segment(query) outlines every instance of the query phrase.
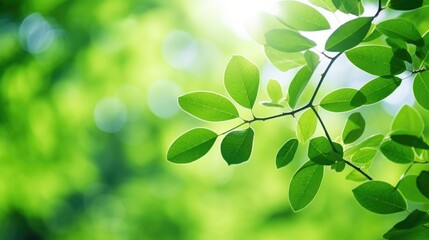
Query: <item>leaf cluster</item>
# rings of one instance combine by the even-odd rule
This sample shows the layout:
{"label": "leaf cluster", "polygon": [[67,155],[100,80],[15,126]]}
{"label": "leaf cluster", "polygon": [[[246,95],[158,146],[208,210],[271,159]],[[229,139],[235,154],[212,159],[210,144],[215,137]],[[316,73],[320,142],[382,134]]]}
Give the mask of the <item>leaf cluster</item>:
{"label": "leaf cluster", "polygon": [[[269,99],[261,102],[262,106],[279,109],[280,114],[263,117],[255,117],[254,108],[261,90],[259,68],[249,60],[241,56],[233,56],[227,65],[224,77],[224,85],[228,96],[210,92],[192,92],[179,97],[179,105],[185,112],[204,121],[219,122],[235,119],[241,122],[234,127],[220,134],[204,128],[196,128],[184,134],[174,141],[167,154],[167,160],[176,163],[188,163],[203,157],[211,148],[217,139],[221,137],[220,152],[227,164],[238,164],[248,161],[251,156],[255,134],[252,123],[290,116],[296,119],[296,137],[288,138],[278,151],[275,160],[277,168],[287,167],[294,159],[299,147],[306,147],[308,159],[298,168],[289,185],[289,200],[293,211],[300,211],[313,201],[320,187],[326,166],[337,172],[345,171],[347,165],[351,169],[346,179],[362,183],[352,190],[354,197],[363,208],[378,214],[389,214],[408,210],[408,201],[429,203],[429,171],[422,171],[416,175],[408,175],[409,170],[416,164],[429,164],[429,145],[423,134],[425,125],[418,111],[412,106],[404,105],[393,119],[390,134],[375,134],[357,143],[355,142],[364,135],[367,119],[361,110],[366,106],[380,102],[401,86],[401,82],[413,78],[413,93],[417,103],[424,109],[429,110],[429,73],[426,69],[429,65],[429,33],[422,34],[413,23],[400,17],[379,20],[379,15],[386,7],[399,12],[420,9],[424,3],[420,0],[392,0],[385,6],[379,1],[378,10],[371,16],[362,16],[365,7],[361,0],[310,0],[311,6],[300,1],[279,1],[277,16],[266,13],[260,15],[278,22],[263,29],[263,43],[267,59],[281,71],[299,68],[284,92],[281,82],[274,79],[269,80],[266,89]],[[375,76],[359,89],[339,88],[327,94],[317,101],[317,96],[331,67],[342,53],[357,68]],[[414,236],[429,236],[427,211],[416,210],[383,236],[390,239],[418,239]],[[409,166],[395,187],[383,180],[373,180],[369,173],[372,163],[379,152],[390,162]],[[355,16],[331,32],[326,42],[322,53],[315,53],[316,42],[301,33],[308,31],[325,31],[332,27],[320,10],[320,7],[332,13],[338,11]],[[324,123],[320,108],[328,112],[340,113],[354,111],[348,115],[338,142],[334,141]],[[306,99],[302,96],[311,79],[320,76],[312,95]],[[240,110],[251,111],[252,119],[245,119],[240,116]],[[319,126],[325,133],[321,136],[313,136]],[[322,56],[327,63],[324,69],[319,68]],[[403,78],[403,73],[407,73],[408,77]],[[336,54],[331,57],[329,52]]]}

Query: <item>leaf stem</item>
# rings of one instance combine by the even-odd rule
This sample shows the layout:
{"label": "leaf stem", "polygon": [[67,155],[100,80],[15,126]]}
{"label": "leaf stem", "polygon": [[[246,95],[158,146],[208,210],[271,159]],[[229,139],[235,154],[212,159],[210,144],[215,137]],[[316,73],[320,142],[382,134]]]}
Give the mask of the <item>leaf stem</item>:
{"label": "leaf stem", "polygon": [[[338,150],[336,149],[327,129],[323,121],[320,116],[316,110],[314,106],[310,106],[313,111],[318,119],[324,131],[325,135],[327,138],[331,146],[333,151],[338,153]],[[369,180],[373,180],[373,178],[366,173],[360,168],[349,161],[344,159],[343,160],[346,164],[350,166],[359,172]]]}
{"label": "leaf stem", "polygon": [[405,171],[400,177],[397,184],[396,183],[395,189],[398,188],[401,182],[401,181],[406,175],[410,170],[412,167],[413,165],[414,167],[415,162],[414,162],[410,164]]}
{"label": "leaf stem", "polygon": [[326,137],[327,137],[328,140],[334,152],[338,152],[338,151],[335,147],[327,129],[324,123],[319,114],[316,110],[314,106],[310,106],[310,107],[315,114],[318,120],[322,127]]}
{"label": "leaf stem", "polygon": [[364,176],[369,180],[373,180],[373,178],[366,173],[359,167],[350,162],[350,161],[343,159],[347,165],[348,165],[353,168]]}
{"label": "leaf stem", "polygon": [[312,96],[309,102],[306,106],[309,107],[312,105],[321,86],[328,72],[335,61],[342,53],[343,52],[341,52],[336,55],[333,57],[329,59],[331,59],[328,65],[325,70],[322,74],[320,79]]}
{"label": "leaf stem", "polygon": [[[311,97],[311,98],[307,104],[299,108],[290,111],[275,115],[264,117],[258,117],[254,116],[252,111],[253,119],[249,120],[243,120],[243,122],[232,128],[218,135],[220,136],[232,131],[246,124],[250,124],[257,121],[265,121],[290,115],[293,116],[297,113],[309,108],[313,111],[318,119],[331,146],[334,152],[339,151],[335,147],[333,142],[321,117],[318,112],[317,112],[313,103],[326,76],[333,64],[336,60],[343,52],[341,52],[333,57],[328,56],[324,53],[321,53],[331,60],[330,61],[323,73],[322,72],[321,77]],[[359,172],[369,180],[373,180],[370,176],[357,166],[347,160],[343,159],[345,163],[353,168]]]}
{"label": "leaf stem", "polygon": [[380,0],[378,2],[378,9],[374,16],[375,19],[383,9],[382,5],[382,1]]}
{"label": "leaf stem", "polygon": [[245,120],[243,120],[243,122],[228,130],[220,134],[217,135],[220,136],[221,136],[226,134],[242,126],[243,125],[245,125],[247,123],[251,123],[251,121]]}

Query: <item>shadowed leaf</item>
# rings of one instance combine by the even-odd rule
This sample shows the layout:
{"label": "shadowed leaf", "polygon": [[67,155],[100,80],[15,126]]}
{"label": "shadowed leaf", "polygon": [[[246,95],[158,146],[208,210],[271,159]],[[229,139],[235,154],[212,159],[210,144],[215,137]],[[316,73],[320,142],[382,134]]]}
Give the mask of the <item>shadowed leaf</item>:
{"label": "shadowed leaf", "polygon": [[383,214],[389,214],[403,211],[407,209],[407,205],[405,200],[401,193],[395,188],[389,184],[385,182],[379,181],[368,181],[353,189],[353,193],[357,201],[359,202],[361,206],[372,212]]}

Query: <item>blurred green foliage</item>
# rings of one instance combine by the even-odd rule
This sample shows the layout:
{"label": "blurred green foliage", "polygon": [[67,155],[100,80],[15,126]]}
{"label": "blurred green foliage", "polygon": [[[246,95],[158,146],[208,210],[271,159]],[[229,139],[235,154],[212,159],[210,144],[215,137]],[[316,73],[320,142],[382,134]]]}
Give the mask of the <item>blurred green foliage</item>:
{"label": "blurred green foliage", "polygon": [[[178,166],[167,162],[165,156],[167,147],[178,134],[195,125],[195,121],[184,114],[178,114],[177,96],[184,92],[202,88],[219,89],[225,64],[232,54],[244,54],[263,67],[266,61],[263,57],[263,50],[253,43],[239,38],[221,21],[222,17],[213,10],[214,3],[185,0],[130,0],[126,1],[2,0],[0,4],[0,239],[286,239],[375,239],[404,215],[396,215],[390,219],[367,212],[358,206],[349,190],[357,184],[344,181],[345,176],[328,173],[316,202],[300,214],[293,214],[287,202],[287,183],[299,164],[283,170],[275,170],[274,156],[267,155],[268,149],[278,149],[286,138],[294,134],[289,126],[296,123],[290,118],[272,122],[269,128],[256,125],[256,134],[264,130],[264,139],[258,138],[251,162],[238,167],[228,167],[216,152],[210,153],[203,161],[185,166]],[[388,119],[388,113],[379,107],[373,107],[373,118]],[[390,166],[393,183],[402,170]],[[263,74],[278,74],[265,65]],[[331,122],[331,126],[342,123],[343,117]],[[422,15],[416,14],[408,17],[420,19]],[[374,124],[368,128],[380,128]],[[427,112],[424,119],[429,120]]]}

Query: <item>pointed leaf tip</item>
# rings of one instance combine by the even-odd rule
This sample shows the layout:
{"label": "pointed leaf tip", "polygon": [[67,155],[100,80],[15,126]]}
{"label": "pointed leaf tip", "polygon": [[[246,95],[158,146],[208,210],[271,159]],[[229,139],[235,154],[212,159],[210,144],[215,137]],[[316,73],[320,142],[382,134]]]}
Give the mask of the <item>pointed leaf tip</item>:
{"label": "pointed leaf tip", "polygon": [[225,71],[224,82],[226,89],[228,93],[237,103],[246,108],[252,109],[256,100],[258,92],[260,79],[258,67],[253,63],[241,56],[233,56],[229,62]]}
{"label": "pointed leaf tip", "polygon": [[183,110],[192,115],[203,120],[210,121],[223,121],[238,118],[239,114],[236,108],[229,99],[218,94],[210,92],[193,92],[180,96],[178,100],[180,106]]}
{"label": "pointed leaf tip", "polygon": [[247,161],[250,157],[253,145],[254,133],[253,128],[246,128],[248,129],[233,131],[227,134],[224,138],[221,144],[221,152],[222,156],[228,165],[237,164]]}
{"label": "pointed leaf tip", "polygon": [[167,154],[167,160],[168,160],[174,163],[189,163],[194,161],[200,158],[206,154],[210,150],[214,143],[217,137],[216,133],[208,129],[202,128],[195,128],[185,133],[176,139],[170,147]]}
{"label": "pointed leaf tip", "polygon": [[292,178],[289,188],[289,200],[293,211],[297,212],[303,209],[310,204],[315,197],[320,187],[323,177],[323,173],[324,169],[322,165],[318,165],[311,161],[309,161],[302,165]]}

